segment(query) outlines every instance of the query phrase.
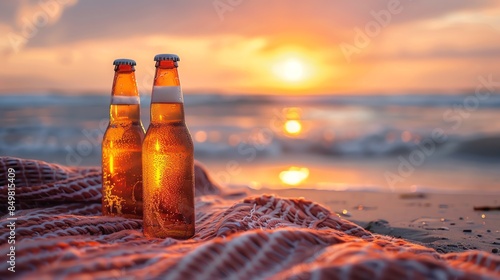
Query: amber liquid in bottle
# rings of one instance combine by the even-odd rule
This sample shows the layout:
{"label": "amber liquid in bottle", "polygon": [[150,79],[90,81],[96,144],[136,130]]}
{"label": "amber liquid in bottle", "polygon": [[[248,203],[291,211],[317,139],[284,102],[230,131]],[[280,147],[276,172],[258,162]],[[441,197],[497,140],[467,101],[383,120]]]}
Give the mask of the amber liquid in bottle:
{"label": "amber liquid in bottle", "polygon": [[195,231],[194,182],[194,147],[189,131],[185,123],[183,102],[178,80],[176,67],[172,61],[158,61],[151,106],[151,122],[144,140],[142,154],[143,159],[144,213],[144,234],[148,237],[188,239],[193,236]]}
{"label": "amber liquid in bottle", "polygon": [[102,146],[102,162],[103,186],[102,211],[103,215],[142,219],[143,214],[142,171],[142,142],[144,138],[144,129],[140,120],[140,111],[139,98],[136,86],[134,73],[130,69],[130,65],[118,65],[116,70],[113,90],[112,103],[110,107],[110,122],[103,139]]}

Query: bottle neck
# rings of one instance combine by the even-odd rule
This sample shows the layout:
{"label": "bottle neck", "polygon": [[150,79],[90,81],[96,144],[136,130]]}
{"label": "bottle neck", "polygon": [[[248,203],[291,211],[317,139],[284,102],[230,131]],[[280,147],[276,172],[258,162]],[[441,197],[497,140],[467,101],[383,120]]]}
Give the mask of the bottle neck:
{"label": "bottle neck", "polygon": [[110,122],[129,123],[140,122],[140,100],[136,84],[135,69],[132,65],[117,65],[115,68],[115,72],[113,84],[110,111]]}
{"label": "bottle neck", "polygon": [[177,68],[177,62],[169,60],[156,61],[156,71],[153,86],[180,86],[180,82],[178,73]]}
{"label": "bottle neck", "polygon": [[183,123],[185,122],[182,90],[181,90],[179,77],[177,69],[177,62],[166,60],[156,62],[156,72],[154,80],[151,104],[151,123]]}

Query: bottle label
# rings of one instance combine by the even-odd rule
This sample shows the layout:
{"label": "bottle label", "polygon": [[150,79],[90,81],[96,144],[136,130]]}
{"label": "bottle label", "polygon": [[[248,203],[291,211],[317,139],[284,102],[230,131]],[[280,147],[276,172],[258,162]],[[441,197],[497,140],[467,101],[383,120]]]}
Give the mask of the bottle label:
{"label": "bottle label", "polygon": [[111,104],[116,105],[131,105],[140,104],[140,98],[137,96],[112,96],[111,99]]}
{"label": "bottle label", "polygon": [[183,103],[183,96],[182,91],[180,86],[154,86],[153,89],[151,102],[154,103]]}

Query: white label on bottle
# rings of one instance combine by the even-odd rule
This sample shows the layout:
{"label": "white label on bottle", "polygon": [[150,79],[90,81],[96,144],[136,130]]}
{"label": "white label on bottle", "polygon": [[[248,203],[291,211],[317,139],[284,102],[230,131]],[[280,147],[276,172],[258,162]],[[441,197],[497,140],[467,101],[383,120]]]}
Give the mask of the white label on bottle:
{"label": "white label on bottle", "polygon": [[137,96],[112,96],[111,100],[111,104],[118,105],[131,105],[140,104],[140,98]]}
{"label": "white label on bottle", "polygon": [[154,103],[183,103],[183,96],[182,91],[180,86],[154,86],[153,89],[151,102]]}

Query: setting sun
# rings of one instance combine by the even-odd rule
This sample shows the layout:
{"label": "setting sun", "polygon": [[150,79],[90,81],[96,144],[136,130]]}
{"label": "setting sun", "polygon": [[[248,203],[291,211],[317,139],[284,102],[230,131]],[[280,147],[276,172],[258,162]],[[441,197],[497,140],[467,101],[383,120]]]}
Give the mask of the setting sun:
{"label": "setting sun", "polygon": [[266,74],[265,81],[272,87],[274,92],[287,93],[299,93],[305,90],[312,91],[321,87],[327,76],[335,72],[335,67],[324,63],[326,57],[322,54],[313,52],[300,46],[294,45],[284,45],[271,53],[270,52],[266,63],[268,70]]}
{"label": "setting sun", "polygon": [[299,60],[294,58],[295,59],[289,59],[281,63],[276,66],[276,71],[277,75],[281,77],[283,79],[292,82],[301,81],[304,77],[304,67],[303,63]]}

